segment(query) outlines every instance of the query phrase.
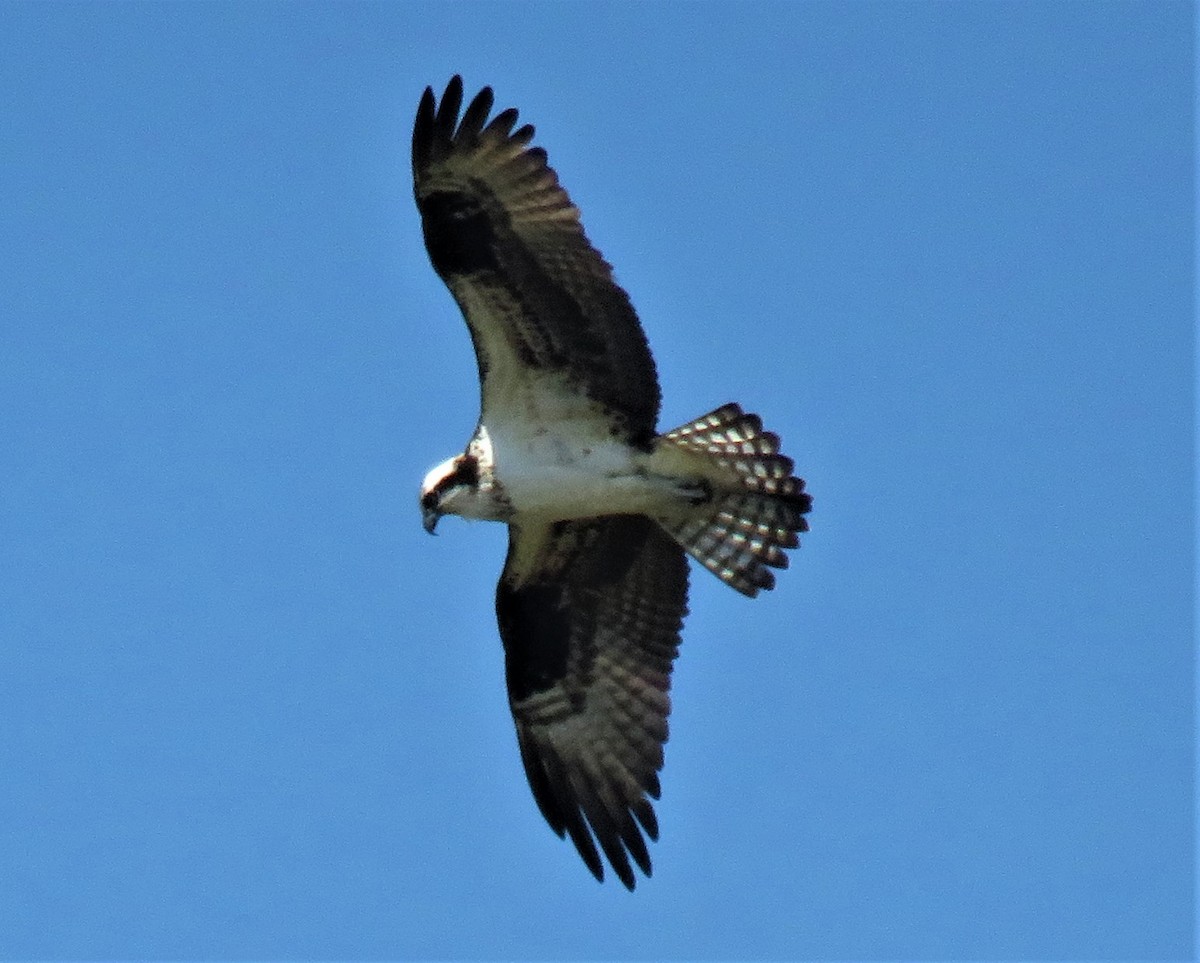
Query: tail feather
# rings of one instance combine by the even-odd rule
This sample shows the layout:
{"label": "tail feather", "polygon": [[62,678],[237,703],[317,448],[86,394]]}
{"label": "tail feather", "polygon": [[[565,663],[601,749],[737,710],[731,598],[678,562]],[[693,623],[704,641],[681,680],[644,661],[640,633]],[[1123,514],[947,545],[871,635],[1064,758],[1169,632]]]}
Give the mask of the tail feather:
{"label": "tail feather", "polygon": [[719,466],[734,473],[747,488],[767,494],[785,497],[802,496],[803,480],[791,476],[795,463],[789,458],[779,453],[779,437],[772,432],[764,431],[759,416],[745,412],[735,403],[729,403],[696,420],[662,435],[663,439],[682,449],[712,456]]}
{"label": "tail feather", "polygon": [[799,546],[798,533],[809,529],[804,516],[811,508],[811,498],[804,490],[804,481],[792,475],[793,461],[779,452],[779,437],[763,429],[760,417],[743,412],[737,404],[729,404],[661,436],[661,441],[710,461],[717,469],[703,472],[707,486],[713,489],[711,497],[656,520],[692,556],[733,588],[751,597],[774,586],[776,580],[769,568],[785,568],[789,562],[784,550]]}

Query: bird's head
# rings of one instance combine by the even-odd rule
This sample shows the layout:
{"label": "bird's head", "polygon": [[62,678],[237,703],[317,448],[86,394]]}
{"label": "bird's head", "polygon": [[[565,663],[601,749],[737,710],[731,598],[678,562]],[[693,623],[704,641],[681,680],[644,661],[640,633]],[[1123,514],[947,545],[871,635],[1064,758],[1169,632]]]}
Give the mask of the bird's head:
{"label": "bird's head", "polygon": [[430,471],[426,476],[421,487],[420,502],[424,526],[427,532],[434,534],[438,520],[445,514],[474,514],[469,510],[479,494],[479,466],[477,458],[469,452],[447,460]]}

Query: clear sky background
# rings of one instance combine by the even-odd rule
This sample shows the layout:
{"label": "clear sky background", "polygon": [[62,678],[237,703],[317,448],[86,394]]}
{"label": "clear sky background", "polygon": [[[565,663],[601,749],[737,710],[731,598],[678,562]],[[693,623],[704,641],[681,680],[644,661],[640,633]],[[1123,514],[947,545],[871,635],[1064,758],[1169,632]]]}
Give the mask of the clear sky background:
{"label": "clear sky background", "polygon": [[[1172,4],[477,5],[3,5],[0,19],[0,957],[502,958],[1181,958],[1193,952],[1193,6]],[[816,495],[811,532],[776,591],[750,602],[697,570],[675,686],[654,876],[631,893],[594,880],[536,812],[515,748],[491,599],[506,544],[502,526],[447,519],[434,539],[421,529],[415,492],[426,469],[462,448],[477,418],[477,380],[466,329],[425,255],[411,194],[408,143],[419,94],[457,72],[523,112],[641,314],[662,375],[665,429],[733,399],[764,415]]]}

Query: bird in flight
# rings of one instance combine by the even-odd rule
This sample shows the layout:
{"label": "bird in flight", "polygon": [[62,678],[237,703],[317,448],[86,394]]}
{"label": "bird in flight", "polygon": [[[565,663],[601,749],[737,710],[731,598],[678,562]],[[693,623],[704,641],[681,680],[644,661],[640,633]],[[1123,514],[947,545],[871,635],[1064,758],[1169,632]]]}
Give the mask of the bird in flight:
{"label": "bird in flight", "polygon": [[525,772],[539,809],[558,837],[569,836],[591,873],[603,881],[602,854],[628,889],[636,885],[631,860],[649,877],[652,866],[645,840],[659,837],[654,809],[668,728],[670,676],[687,607],[688,554],[734,589],[751,597],[775,584],[771,569],[787,567],[785,550],[796,547],[812,502],[774,434],[764,430],[760,418],[730,403],[666,433],[657,432],[660,390],[649,345],[628,296],[583,231],[577,211],[514,108],[491,115],[494,92],[485,86],[463,110],[463,80],[455,75],[439,101],[428,87],[419,102],[412,141],[414,191],[429,257],[465,316],[475,351],[481,388],[481,418],[465,450],[427,473],[419,496],[424,525],[431,533],[444,513],[508,524],[508,553],[495,598],[509,700]]}

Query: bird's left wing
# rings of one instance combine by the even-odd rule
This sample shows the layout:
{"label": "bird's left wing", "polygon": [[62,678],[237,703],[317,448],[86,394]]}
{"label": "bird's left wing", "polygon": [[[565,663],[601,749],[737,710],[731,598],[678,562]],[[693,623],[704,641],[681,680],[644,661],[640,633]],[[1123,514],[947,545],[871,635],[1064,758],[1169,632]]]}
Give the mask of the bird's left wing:
{"label": "bird's left wing", "polygon": [[657,799],[669,708],[669,680],[686,606],[688,568],[682,549],[652,521],[644,516],[611,516],[596,519],[511,527],[508,558],[497,594],[497,613],[505,651],[509,697],[527,777],[540,810],[559,837],[568,834],[594,876],[604,879],[596,842],[625,886],[635,887],[629,856],[649,876],[651,864],[642,832],[656,840],[658,829],[650,798]]}
{"label": "bird's left wing", "polygon": [[548,164],[545,150],[529,145],[535,131],[531,125],[517,126],[517,110],[509,108],[488,119],[493,103],[492,89],[484,88],[458,116],[463,102],[462,79],[455,76],[439,102],[428,87],[419,104],[412,141],[414,189],[430,259],[463,311],[477,355],[485,421],[492,424],[510,414],[526,417],[526,393],[542,385],[609,419],[614,433],[641,444],[655,432],[660,396],[655,366],[644,333],[626,292],[614,280],[611,267],[585,237],[577,210]]}

